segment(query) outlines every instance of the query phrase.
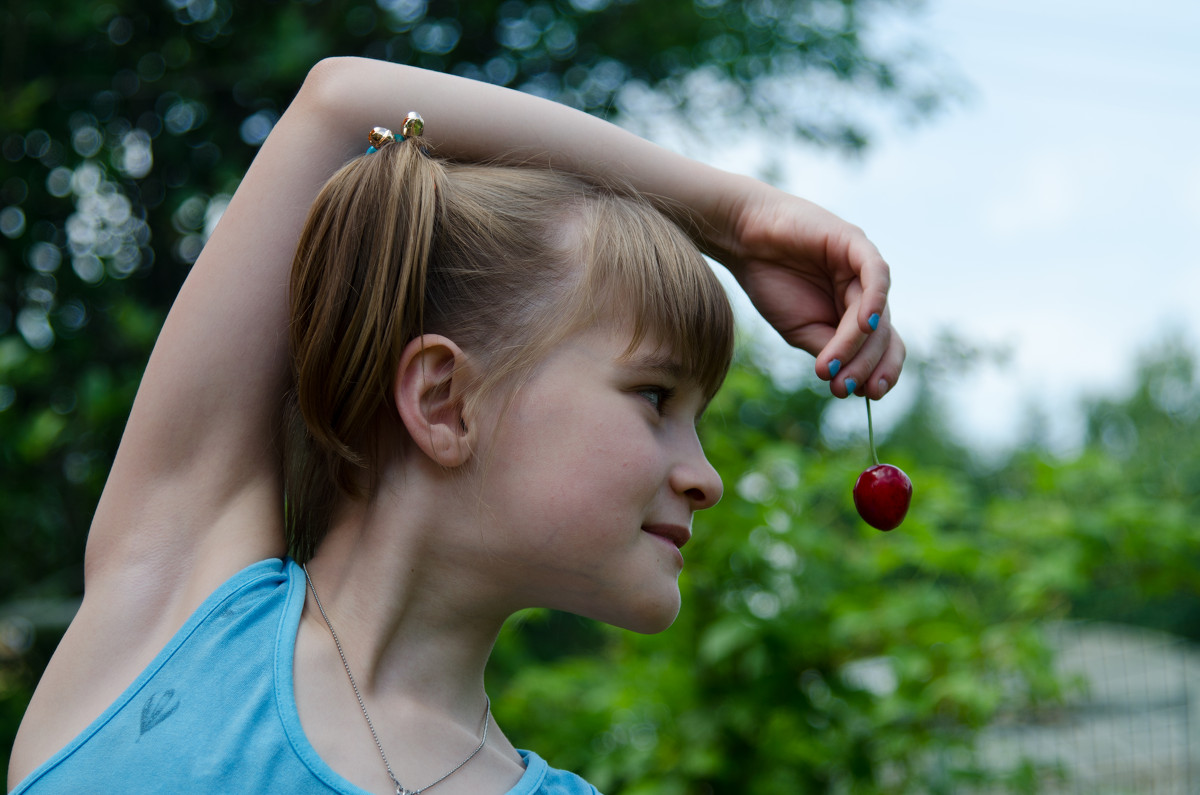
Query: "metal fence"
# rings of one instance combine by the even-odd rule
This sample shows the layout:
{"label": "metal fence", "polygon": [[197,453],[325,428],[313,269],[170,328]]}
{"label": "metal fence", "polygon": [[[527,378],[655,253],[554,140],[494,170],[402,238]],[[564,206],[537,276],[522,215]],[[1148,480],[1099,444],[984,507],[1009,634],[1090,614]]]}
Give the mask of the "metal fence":
{"label": "metal fence", "polygon": [[988,729],[977,746],[990,767],[1009,768],[1024,759],[1036,772],[1037,792],[1097,795],[1200,795],[1200,648],[1174,636],[1138,628],[1090,622],[1056,625],[1047,629],[1049,642],[1055,648],[1059,672],[1076,684],[1062,708]]}

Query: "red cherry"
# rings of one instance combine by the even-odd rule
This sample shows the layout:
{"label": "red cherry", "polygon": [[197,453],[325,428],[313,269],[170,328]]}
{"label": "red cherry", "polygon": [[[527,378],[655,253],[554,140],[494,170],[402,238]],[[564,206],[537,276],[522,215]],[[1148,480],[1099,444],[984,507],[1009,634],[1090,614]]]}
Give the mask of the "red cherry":
{"label": "red cherry", "polygon": [[875,464],[864,471],[859,477],[853,489],[854,503],[861,517],[871,526],[882,531],[890,531],[902,523],[910,504],[912,493],[911,479],[901,469],[889,464]]}

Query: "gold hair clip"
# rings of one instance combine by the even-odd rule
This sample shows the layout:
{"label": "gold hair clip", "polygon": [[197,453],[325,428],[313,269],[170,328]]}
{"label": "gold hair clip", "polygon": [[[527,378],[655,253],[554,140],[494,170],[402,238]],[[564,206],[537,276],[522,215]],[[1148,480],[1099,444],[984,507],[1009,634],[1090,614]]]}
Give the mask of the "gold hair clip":
{"label": "gold hair clip", "polygon": [[369,147],[366,154],[371,154],[377,151],[385,145],[394,141],[395,137],[390,129],[383,127],[374,127],[368,134]]}
{"label": "gold hair clip", "polygon": [[423,134],[424,122],[420,114],[414,111],[409,111],[401,128],[401,133],[405,139],[421,136]]}
{"label": "gold hair clip", "polygon": [[[368,134],[369,145],[366,154],[371,154],[376,152],[384,146],[397,140],[397,136],[389,129],[384,127],[374,127]],[[423,135],[424,121],[418,112],[410,111],[401,127],[400,141]]]}

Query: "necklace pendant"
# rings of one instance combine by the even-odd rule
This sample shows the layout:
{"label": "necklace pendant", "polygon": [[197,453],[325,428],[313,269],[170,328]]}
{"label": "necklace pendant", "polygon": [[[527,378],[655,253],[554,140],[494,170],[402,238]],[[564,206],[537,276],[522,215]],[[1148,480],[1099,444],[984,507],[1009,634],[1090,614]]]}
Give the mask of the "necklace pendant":
{"label": "necklace pendant", "polygon": [[395,795],[419,795],[420,790],[409,790],[402,786],[398,784],[396,788]]}

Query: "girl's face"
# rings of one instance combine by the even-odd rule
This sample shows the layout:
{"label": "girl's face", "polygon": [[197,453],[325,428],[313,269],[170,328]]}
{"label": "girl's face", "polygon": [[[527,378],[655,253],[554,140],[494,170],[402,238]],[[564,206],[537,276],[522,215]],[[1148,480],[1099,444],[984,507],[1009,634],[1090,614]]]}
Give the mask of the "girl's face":
{"label": "girl's face", "polygon": [[684,563],[680,548],[689,539],[693,512],[715,505],[722,493],[721,479],[703,454],[694,425],[707,400],[698,385],[650,338],[630,356],[624,356],[630,336],[625,328],[596,327],[567,339],[547,357],[480,441],[479,455],[485,460],[479,521],[486,543],[504,577],[506,590],[516,594],[523,606],[544,606],[565,610],[640,632],[659,632],[675,620],[680,601],[677,579]]}

